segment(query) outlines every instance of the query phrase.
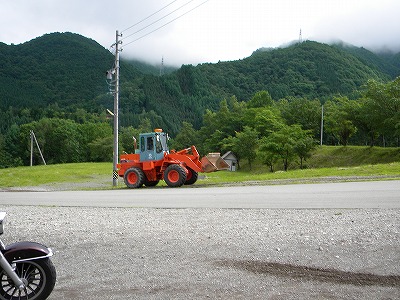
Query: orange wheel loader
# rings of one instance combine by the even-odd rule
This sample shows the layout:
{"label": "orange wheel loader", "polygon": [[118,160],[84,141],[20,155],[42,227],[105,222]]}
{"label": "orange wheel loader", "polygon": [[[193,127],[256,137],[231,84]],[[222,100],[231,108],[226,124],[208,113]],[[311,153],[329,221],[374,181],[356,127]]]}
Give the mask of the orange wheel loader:
{"label": "orange wheel loader", "polygon": [[117,165],[119,177],[123,177],[125,183],[128,188],[138,188],[144,185],[148,187],[157,185],[160,180],[164,180],[169,187],[179,187],[183,185],[189,185],[193,184],[197,181],[199,172],[211,172],[219,170],[228,169],[229,165],[220,157],[213,154],[212,160],[206,156],[201,159],[195,145],[179,151],[169,150],[168,145],[168,134],[162,131],[162,129],[157,129],[153,132],[147,133],[143,133],[139,135],[139,146],[137,150],[135,145],[135,154],[124,154],[120,155],[120,163]]}

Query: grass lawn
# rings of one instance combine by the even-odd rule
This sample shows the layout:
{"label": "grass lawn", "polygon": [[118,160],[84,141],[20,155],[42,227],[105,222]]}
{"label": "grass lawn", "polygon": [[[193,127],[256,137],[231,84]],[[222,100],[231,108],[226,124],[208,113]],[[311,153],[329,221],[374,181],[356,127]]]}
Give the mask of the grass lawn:
{"label": "grass lawn", "polygon": [[272,173],[268,172],[259,173],[255,172],[227,172],[227,171],[211,173],[206,173],[206,180],[213,184],[233,182],[256,181],[281,180],[289,179],[301,181],[307,179],[327,177],[347,177],[351,178],[360,177],[373,177],[376,179],[380,179],[376,177],[381,177],[387,179],[400,179],[400,163],[391,163],[389,164],[366,165],[353,167],[337,167],[327,168],[296,170],[290,170],[286,172],[280,171]]}
{"label": "grass lawn", "polygon": [[4,169],[0,169],[0,187],[32,186],[36,186],[46,184],[55,183],[81,182],[90,181],[108,175],[112,178],[112,163],[75,163],[71,164],[43,165],[28,167],[21,167]]}
{"label": "grass lawn", "polygon": [[[331,177],[338,177],[340,181],[349,178],[356,181],[358,176],[362,180],[368,180],[361,177],[372,177],[369,179],[400,179],[400,148],[360,147],[350,146],[344,147],[325,146],[317,148],[305,163],[306,169],[299,169],[295,162],[287,172],[279,171],[279,162],[274,167],[276,172],[271,173],[268,167],[256,161],[252,165],[251,171],[245,160],[240,162],[242,168],[236,172],[223,171],[201,174],[196,185],[211,185],[227,183],[250,182],[260,182],[274,180],[290,180],[294,182],[309,181],[314,178]],[[0,169],[0,188],[35,186],[57,184],[87,183],[88,188],[96,188],[92,183],[101,183],[106,188],[112,188],[112,163],[73,163],[69,164],[45,165]],[[126,187],[120,178],[121,183],[118,187]],[[163,181],[159,184],[165,186]]]}

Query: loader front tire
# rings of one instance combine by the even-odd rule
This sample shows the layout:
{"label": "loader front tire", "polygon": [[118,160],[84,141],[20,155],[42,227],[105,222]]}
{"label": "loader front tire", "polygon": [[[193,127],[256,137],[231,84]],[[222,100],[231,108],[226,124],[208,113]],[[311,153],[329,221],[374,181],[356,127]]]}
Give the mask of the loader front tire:
{"label": "loader front tire", "polygon": [[187,185],[191,185],[195,183],[197,181],[198,177],[198,172],[195,171],[190,168],[187,168],[188,172],[186,180],[184,184]]}
{"label": "loader front tire", "polygon": [[142,170],[136,167],[132,167],[127,170],[126,171],[124,175],[124,181],[127,187],[130,188],[138,188],[142,186],[144,182],[144,178],[145,176]]}
{"label": "loader front tire", "polygon": [[171,187],[178,187],[182,186],[185,182],[187,177],[186,170],[181,166],[177,164],[172,164],[168,166],[164,172],[164,180],[170,188]]}

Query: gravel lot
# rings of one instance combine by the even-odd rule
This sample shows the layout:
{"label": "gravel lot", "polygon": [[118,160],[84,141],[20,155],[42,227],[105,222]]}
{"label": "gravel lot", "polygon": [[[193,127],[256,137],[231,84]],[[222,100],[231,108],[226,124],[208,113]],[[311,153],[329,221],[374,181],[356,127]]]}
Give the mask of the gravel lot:
{"label": "gravel lot", "polygon": [[56,252],[53,258],[58,274],[56,286],[49,299],[285,299],[400,299],[400,210],[393,209],[361,210],[342,210],[208,209],[84,208],[7,206],[0,208],[8,213],[3,241],[7,243],[23,240],[31,240],[44,243]]}

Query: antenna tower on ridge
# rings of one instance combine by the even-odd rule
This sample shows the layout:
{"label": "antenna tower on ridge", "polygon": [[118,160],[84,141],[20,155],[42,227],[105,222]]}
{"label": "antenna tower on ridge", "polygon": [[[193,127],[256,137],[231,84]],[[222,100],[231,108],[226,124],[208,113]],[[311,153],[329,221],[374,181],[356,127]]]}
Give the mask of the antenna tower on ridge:
{"label": "antenna tower on ridge", "polygon": [[160,67],[160,76],[163,76],[164,74],[164,60],[162,56],[162,59]]}
{"label": "antenna tower on ridge", "polygon": [[299,43],[302,43],[303,39],[302,41],[302,31],[300,28],[299,39]]}

